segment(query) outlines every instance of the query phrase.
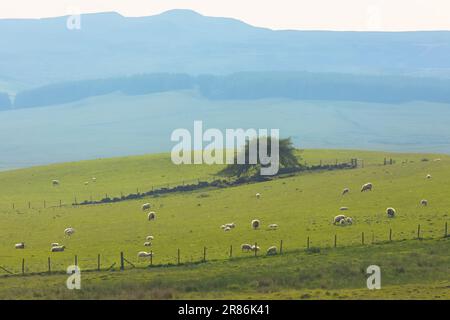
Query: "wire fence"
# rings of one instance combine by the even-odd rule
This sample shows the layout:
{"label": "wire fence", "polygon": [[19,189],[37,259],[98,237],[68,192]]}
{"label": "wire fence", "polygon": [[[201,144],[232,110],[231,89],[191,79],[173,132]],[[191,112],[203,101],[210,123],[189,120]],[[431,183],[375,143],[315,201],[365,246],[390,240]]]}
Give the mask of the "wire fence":
{"label": "wire fence", "polygon": [[[221,248],[222,255],[209,256],[210,247],[204,246],[195,251],[194,256],[191,249],[188,255],[179,248],[173,251],[173,256],[169,255],[160,258],[153,250],[148,252],[145,258],[140,259],[134,255],[126,256],[124,252],[119,252],[114,257],[98,254],[94,257],[83,257],[77,254],[63,259],[58,258],[56,254],[45,259],[39,263],[28,264],[25,258],[20,259],[15,266],[11,265],[7,266],[0,264],[0,277],[33,275],[34,274],[46,275],[66,273],[67,267],[73,265],[78,266],[82,271],[105,272],[118,270],[123,271],[136,268],[142,269],[156,267],[165,267],[204,263],[211,261],[223,261],[229,259],[249,257],[259,257],[271,255],[280,255],[301,250],[312,253],[318,253],[322,249],[357,246],[368,246],[383,243],[393,243],[408,240],[408,238],[395,239],[393,229],[391,228],[383,235],[376,235],[371,232],[363,231],[355,236],[351,241],[341,241],[336,232],[329,240],[329,245],[313,243],[313,236],[306,236],[304,246],[291,246],[285,241],[281,239],[274,245],[275,249],[270,252],[270,247],[265,251],[260,248],[258,242],[248,244],[244,249],[242,245],[231,245]],[[422,225],[418,225],[409,240],[422,240],[445,239],[450,238],[448,231],[448,222],[440,230],[428,228],[428,234],[439,234],[441,235],[424,237]]]}

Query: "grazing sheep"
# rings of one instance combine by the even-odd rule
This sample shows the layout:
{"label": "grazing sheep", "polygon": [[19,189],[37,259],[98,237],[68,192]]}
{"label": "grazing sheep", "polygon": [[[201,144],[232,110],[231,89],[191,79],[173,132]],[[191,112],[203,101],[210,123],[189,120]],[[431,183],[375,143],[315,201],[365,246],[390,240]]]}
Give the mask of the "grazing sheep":
{"label": "grazing sheep", "polygon": [[346,218],[345,215],[338,215],[334,217],[334,223],[332,224],[336,224],[335,225],[339,223]]}
{"label": "grazing sheep", "polygon": [[258,246],[252,245],[251,247],[251,251],[259,251],[260,249],[260,247]]}
{"label": "grazing sheep", "polygon": [[150,203],[146,203],[142,205],[142,209],[143,211],[148,210],[151,208],[151,204]]}
{"label": "grazing sheep", "polygon": [[274,230],[278,229],[278,225],[276,224],[271,224],[268,226],[270,230]]}
{"label": "grazing sheep", "polygon": [[229,223],[225,224],[225,227],[234,228],[235,228],[235,223]]}
{"label": "grazing sheep", "polygon": [[441,159],[439,158],[432,160],[436,162],[441,161]]}
{"label": "grazing sheep", "polygon": [[433,178],[432,177],[431,174],[427,174],[426,178],[429,179]]}
{"label": "grazing sheep", "polygon": [[339,225],[344,226],[348,223],[347,222],[345,218],[339,221]]}
{"label": "grazing sheep", "polygon": [[352,225],[353,223],[353,219],[350,217],[346,217],[345,222],[347,223],[345,224]]}
{"label": "grazing sheep", "polygon": [[51,252],[63,252],[65,250],[65,246],[56,246],[51,248]]}
{"label": "grazing sheep", "polygon": [[87,181],[83,184],[87,186],[88,184],[89,186],[89,181],[88,183]]}
{"label": "grazing sheep", "polygon": [[396,214],[396,210],[395,209],[390,207],[391,208],[387,208],[386,211],[386,213],[389,218],[393,218]]}
{"label": "grazing sheep", "polygon": [[242,244],[241,247],[242,251],[243,251],[247,252],[252,251],[252,245],[248,244]]}
{"label": "grazing sheep", "polygon": [[255,219],[256,220],[252,220],[251,225],[254,230],[260,229],[259,228],[261,224],[259,220]]}
{"label": "grazing sheep", "polygon": [[156,213],[154,212],[149,212],[148,215],[148,220],[151,221],[156,219]]}
{"label": "grazing sheep", "polygon": [[348,207],[342,207],[338,210],[343,211],[344,211],[348,210]]}
{"label": "grazing sheep", "polygon": [[59,243],[51,243],[51,247],[56,247],[61,246]]}
{"label": "grazing sheep", "polygon": [[154,239],[154,236],[150,236],[152,235],[146,237],[147,242],[148,241],[150,241]]}
{"label": "grazing sheep", "polygon": [[373,185],[372,183],[367,183],[363,185],[361,189],[361,192],[370,191],[372,191]]}
{"label": "grazing sheep", "polygon": [[344,188],[342,192],[342,196],[350,192],[349,188]]}
{"label": "grazing sheep", "polygon": [[96,182],[97,180],[94,176],[92,179],[93,182]]}
{"label": "grazing sheep", "polygon": [[224,231],[229,231],[232,229],[228,226],[224,228]]}
{"label": "grazing sheep", "polygon": [[54,186],[58,186],[60,183],[60,181],[58,180],[52,180],[52,185]]}
{"label": "grazing sheep", "polygon": [[139,251],[137,257],[140,258],[149,258],[153,256],[153,253],[145,252],[146,251],[141,251],[140,253]]}
{"label": "grazing sheep", "polygon": [[70,228],[66,228],[64,231],[64,234],[70,237],[72,235],[75,233],[75,229],[72,228],[72,227],[68,227]]}
{"label": "grazing sheep", "polygon": [[424,200],[420,200],[422,201],[420,202],[422,206],[428,206],[428,200],[422,199]]}
{"label": "grazing sheep", "polygon": [[222,226],[219,228],[224,229],[228,226],[224,225],[220,225]]}
{"label": "grazing sheep", "polygon": [[276,255],[277,253],[277,248],[276,246],[272,246],[271,248],[270,246],[267,250],[266,254],[269,255]]}
{"label": "grazing sheep", "polygon": [[15,244],[15,249],[25,249],[25,244],[26,243],[23,242]]}
{"label": "grazing sheep", "polygon": [[261,195],[260,193],[256,193],[256,198],[259,199],[260,199]]}
{"label": "grazing sheep", "polygon": [[145,242],[144,245],[144,246],[149,247],[152,245],[151,242],[147,241],[149,242]]}

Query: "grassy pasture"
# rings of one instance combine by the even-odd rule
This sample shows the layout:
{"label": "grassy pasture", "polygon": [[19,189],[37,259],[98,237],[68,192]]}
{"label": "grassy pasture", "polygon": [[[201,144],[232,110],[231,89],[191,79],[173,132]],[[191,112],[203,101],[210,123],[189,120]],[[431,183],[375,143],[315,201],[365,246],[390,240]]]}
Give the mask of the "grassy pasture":
{"label": "grassy pasture", "polygon": [[[75,254],[82,269],[93,269],[97,267],[97,254],[101,254],[103,269],[119,261],[119,253],[123,250],[127,259],[139,267],[145,267],[148,263],[137,259],[136,252],[152,250],[155,254],[153,264],[176,264],[177,250],[181,249],[181,263],[200,261],[203,256],[203,248],[207,246],[207,260],[220,262],[228,259],[230,246],[233,246],[233,256],[239,258],[253,254],[240,252],[241,243],[257,243],[262,249],[262,255],[269,246],[278,245],[282,239],[285,253],[305,248],[308,235],[311,247],[332,248],[336,234],[338,247],[360,245],[363,231],[366,245],[387,240],[392,227],[394,240],[407,240],[416,238],[417,224],[421,223],[421,236],[425,239],[443,237],[445,222],[450,222],[450,157],[441,155],[399,154],[346,150],[304,150],[300,155],[308,164],[331,163],[356,158],[364,160],[364,169],[306,172],[293,177],[223,189],[214,189],[168,195],[112,204],[76,207],[68,206],[43,208],[39,198],[55,202],[62,198],[69,203],[75,193],[80,201],[92,194],[113,195],[135,191],[136,187],[147,191],[152,185],[179,184],[184,180],[211,177],[222,168],[215,166],[173,166],[168,155],[157,155],[88,161],[30,168],[0,173],[0,265],[15,273],[20,273],[22,258],[25,258],[25,272],[43,272],[47,270],[47,258],[51,257],[53,270],[63,270],[74,261]],[[342,206],[350,207],[345,214],[354,218],[354,225],[342,227],[332,225],[333,218]],[[157,214],[157,220],[149,222],[140,207],[143,202],[150,202]],[[64,253],[50,253],[51,242],[59,242],[68,246]],[[361,184],[371,181],[375,190],[365,193],[359,193]],[[398,216],[393,219],[386,218],[385,209],[390,206],[396,208]],[[256,218],[262,220],[262,229],[255,231],[250,228],[250,221]],[[220,225],[234,221],[237,227],[229,232],[221,231]],[[69,225],[78,231],[69,240],[62,232]],[[153,235],[155,239],[151,248],[143,247],[146,235]],[[23,241],[27,244],[25,250],[14,250],[14,244]],[[395,159],[395,165],[382,166],[384,157]],[[277,223],[280,228],[275,231],[266,230],[270,223]],[[51,179],[60,179],[61,186],[54,188],[51,184]],[[343,198],[340,193],[345,186],[352,190]],[[429,201],[429,207],[420,207],[421,198]],[[98,181],[84,185],[94,175]],[[10,202],[22,203],[12,210]],[[256,192],[262,193],[260,201],[255,198]],[[26,204],[29,200],[34,204],[30,210]],[[432,179],[425,178],[428,173],[432,174]]]}

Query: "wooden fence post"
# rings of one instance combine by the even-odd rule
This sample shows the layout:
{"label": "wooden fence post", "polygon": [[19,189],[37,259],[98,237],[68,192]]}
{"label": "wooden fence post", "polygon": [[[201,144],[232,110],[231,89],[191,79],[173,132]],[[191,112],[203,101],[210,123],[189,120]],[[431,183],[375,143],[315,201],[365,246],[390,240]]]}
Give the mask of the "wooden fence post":
{"label": "wooden fence post", "polygon": [[258,249],[257,242],[255,242],[255,258],[257,255]]}
{"label": "wooden fence post", "polygon": [[52,258],[48,257],[48,272],[51,273],[51,259]]}
{"label": "wooden fence post", "polygon": [[62,205],[62,200],[59,200],[59,206],[61,209]]}
{"label": "wooden fence post", "polygon": [[28,202],[28,207],[30,210],[31,206],[31,202]]}
{"label": "wooden fence post", "polygon": [[12,207],[14,210],[15,208],[15,204],[13,202]]}
{"label": "wooden fence post", "polygon": [[392,241],[392,228],[390,228],[389,235],[389,241]]}
{"label": "wooden fence post", "polygon": [[100,254],[98,254],[97,261],[97,271],[100,271],[101,267],[101,258]]}
{"label": "wooden fence post", "polygon": [[152,267],[153,263],[153,253],[151,250],[150,255],[150,264]]}
{"label": "wooden fence post", "polygon": [[178,247],[177,256],[177,262],[179,266],[180,263],[180,250]]}
{"label": "wooden fence post", "polygon": [[74,261],[75,266],[78,266],[78,256],[76,255],[75,254]]}
{"label": "wooden fence post", "polygon": [[23,257],[22,262],[22,275],[26,274],[25,273],[25,260]]}
{"label": "wooden fence post", "polygon": [[310,238],[308,235],[307,240],[307,249],[311,248],[310,247]]}
{"label": "wooden fence post", "polygon": [[120,252],[120,270],[123,271],[124,271],[124,257],[123,252]]}
{"label": "wooden fence post", "polygon": [[229,257],[231,260],[233,252],[233,247],[234,246],[230,245]]}
{"label": "wooden fence post", "polygon": [[204,247],[203,254],[203,262],[206,262],[206,247]]}
{"label": "wooden fence post", "polygon": [[283,248],[283,240],[280,240],[280,254],[282,254]]}
{"label": "wooden fence post", "polygon": [[418,224],[417,234],[417,238],[420,239],[420,224]]}
{"label": "wooden fence post", "polygon": [[448,236],[448,224],[446,221],[445,225],[445,229],[444,238],[447,238]]}
{"label": "wooden fence post", "polygon": [[365,242],[364,233],[363,231],[361,237],[362,244],[363,246]]}
{"label": "wooden fence post", "polygon": [[334,241],[334,246],[336,249],[337,245],[337,234],[335,234]]}

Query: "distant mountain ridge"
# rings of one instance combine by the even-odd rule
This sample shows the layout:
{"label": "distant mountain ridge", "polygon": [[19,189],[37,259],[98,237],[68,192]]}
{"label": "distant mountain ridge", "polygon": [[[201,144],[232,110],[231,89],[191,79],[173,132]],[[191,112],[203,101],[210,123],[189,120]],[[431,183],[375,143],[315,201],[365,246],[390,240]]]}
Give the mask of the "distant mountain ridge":
{"label": "distant mountain ridge", "polygon": [[450,77],[450,32],[442,31],[430,32],[346,32],[308,31],[276,31],[251,26],[235,19],[207,17],[188,10],[173,10],[155,16],[131,18],[114,13],[86,14],[81,16],[81,30],[70,30],[66,28],[66,17],[31,20],[0,20],[0,78],[12,79],[26,88],[57,82],[160,72],[198,74],[226,74],[245,71],[295,71],[425,75]]}

